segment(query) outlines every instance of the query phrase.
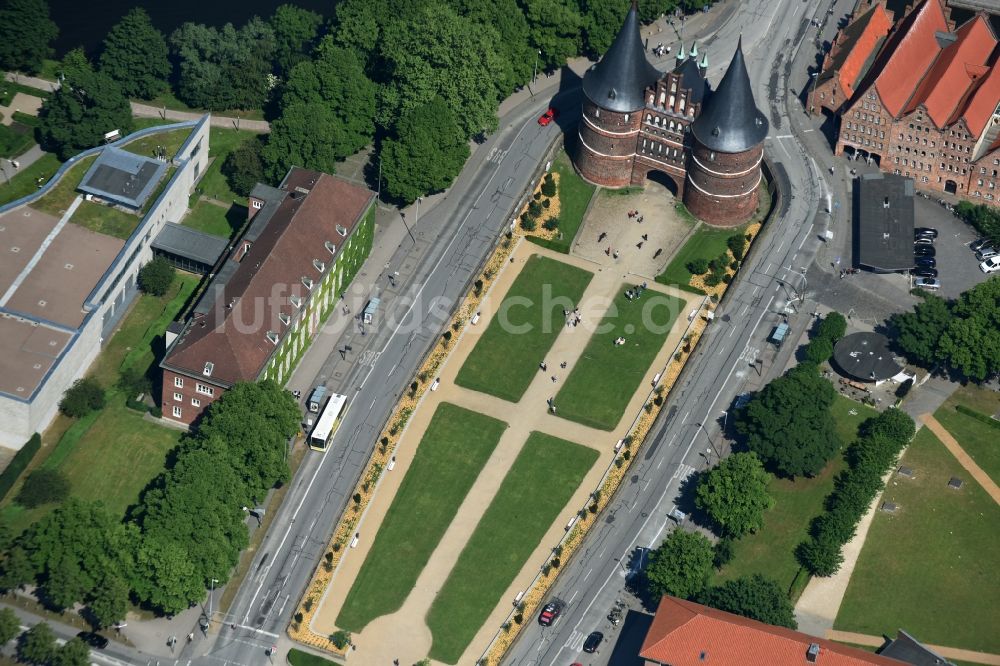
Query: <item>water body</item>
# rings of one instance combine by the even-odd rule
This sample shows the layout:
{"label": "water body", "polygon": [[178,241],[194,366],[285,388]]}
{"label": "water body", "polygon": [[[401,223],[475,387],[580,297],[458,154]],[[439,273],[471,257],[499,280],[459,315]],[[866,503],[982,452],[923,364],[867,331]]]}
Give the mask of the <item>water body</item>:
{"label": "water body", "polygon": [[[132,7],[141,6],[148,12],[154,25],[168,37],[176,28],[188,21],[219,27],[231,22],[238,27],[255,15],[267,19],[272,15],[276,7],[286,3],[279,0],[180,0],[94,0],[90,2],[78,0],[49,0],[51,15],[61,31],[54,45],[56,58],[60,58],[71,49],[82,46],[91,57],[99,53],[101,43],[108,32]],[[332,15],[335,0],[296,0],[293,4],[320,13],[326,18]]]}

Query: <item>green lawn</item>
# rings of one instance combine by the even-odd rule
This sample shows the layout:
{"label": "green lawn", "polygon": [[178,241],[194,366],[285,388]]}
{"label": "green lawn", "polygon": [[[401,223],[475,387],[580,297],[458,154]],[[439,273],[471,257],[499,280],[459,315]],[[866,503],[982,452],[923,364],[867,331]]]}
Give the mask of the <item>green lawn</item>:
{"label": "green lawn", "polygon": [[[611,430],[617,425],[640,382],[661,348],[683,305],[683,300],[648,289],[638,300],[629,301],[623,293],[634,285],[623,283],[576,365],[572,369],[562,388],[556,396],[555,404],[561,417],[603,430]],[[625,338],[625,345],[614,345],[614,340],[620,336]]]}
{"label": "green lawn", "polygon": [[197,202],[182,220],[182,225],[210,234],[228,239],[246,222],[247,208],[234,203],[227,208],[207,201],[202,200]]}
{"label": "green lawn", "polygon": [[718,229],[702,224],[688,239],[684,245],[669,263],[665,269],[656,279],[659,283],[679,286],[683,288],[694,289],[688,286],[692,273],[686,269],[686,264],[693,259],[702,258],[709,261],[717,257],[727,250],[726,242],[729,237],[738,233],[742,233],[745,227],[729,229]]}
{"label": "green lawn", "polygon": [[[146,100],[136,99],[137,102],[151,106],[173,110],[200,113],[208,113],[209,111],[191,107],[176,97],[171,90],[167,90],[151,100]],[[263,120],[263,112],[257,108],[252,110],[231,110],[210,112],[214,115],[246,119]]]}
{"label": "green lawn", "polygon": [[4,80],[0,82],[0,106],[9,106],[11,101],[18,92],[44,99],[50,97],[52,93],[49,91],[44,91],[21,84]]}
{"label": "green lawn", "polygon": [[12,177],[8,183],[5,179],[0,181],[0,206],[34,193],[39,187],[37,181],[40,177],[46,180],[57,171],[61,163],[55,155],[46,152],[39,160],[29,166],[19,169],[16,175]]}
{"label": "green lawn", "polygon": [[159,126],[166,125],[175,124],[180,121],[169,119],[165,119],[158,117],[146,117],[138,118],[133,118],[133,131]]}
{"label": "green lawn", "polygon": [[146,157],[155,157],[158,148],[163,150],[162,154],[169,158],[175,155],[191,133],[191,127],[163,132],[160,132],[145,136],[121,146],[123,150]]}
{"label": "green lawn", "polygon": [[63,175],[57,184],[39,200],[31,204],[31,207],[59,218],[67,209],[79,193],[75,190],[98,155],[92,155],[78,161],[68,170]]}
{"label": "green lawn", "polygon": [[563,310],[576,307],[592,277],[592,273],[549,258],[532,255],[510,288],[497,312],[458,373],[456,384],[514,402],[519,401],[539,370],[539,365],[565,326]]}
{"label": "green lawn", "polygon": [[[902,462],[916,471],[913,480],[893,476],[883,498],[898,505],[897,514],[876,513],[839,612],[834,628],[876,635],[893,634],[901,627],[925,643],[1000,653],[1000,604],[1000,578],[996,574],[996,560],[1000,547],[1000,508],[957,462],[929,429],[922,427],[906,452]],[[951,489],[946,485],[953,475],[966,481],[960,490]]]}
{"label": "green lawn", "polygon": [[8,126],[4,125],[0,125],[0,157],[7,158],[13,158],[18,156],[26,151],[34,144],[33,131],[32,127],[16,122]]}
{"label": "green lawn", "polygon": [[[784,590],[791,590],[800,568],[793,551],[807,536],[810,521],[822,511],[824,499],[832,490],[834,477],[847,465],[839,454],[820,474],[813,478],[799,478],[795,480],[772,478],[767,490],[775,500],[775,506],[765,514],[764,527],[757,533],[745,536],[735,544],[735,554],[733,560],[716,574],[716,583],[754,574],[761,574],[775,581]],[[877,414],[875,410],[838,395],[832,407],[839,434],[846,448],[856,437],[859,425],[866,419]],[[792,592],[796,597],[804,586],[800,584]],[[857,415],[850,415],[851,410],[857,411]]]}
{"label": "green lawn", "polygon": [[337,627],[358,633],[373,619],[396,611],[402,605],[475,480],[495,448],[507,424],[501,421],[443,402],[435,413],[418,447],[413,461],[380,527],[370,550],[337,618]]}
{"label": "green lawn", "polygon": [[235,193],[230,189],[225,177],[221,172],[221,167],[227,155],[245,140],[258,134],[252,131],[210,127],[209,156],[213,158],[211,163],[198,185],[192,201],[200,194],[210,198],[214,198],[225,203],[238,203],[246,208],[248,202],[246,198]]}
{"label": "green lawn", "polygon": [[553,522],[564,508],[598,457],[596,450],[534,431],[527,440],[433,603],[426,619],[433,636],[430,658],[454,665],[488,617]]}
{"label": "green lawn", "polygon": [[141,218],[137,215],[131,214],[110,206],[91,201],[82,201],[70,220],[73,223],[95,232],[122,239],[127,240],[140,222]]}
{"label": "green lawn", "polygon": [[973,459],[996,483],[1000,483],[1000,421],[995,427],[955,410],[953,401],[948,401],[935,413],[935,417],[956,439],[962,447]]}
{"label": "green lawn", "polygon": [[577,175],[566,153],[562,151],[553,162],[553,171],[559,174],[558,196],[560,204],[559,227],[562,237],[549,240],[528,236],[529,240],[555,251],[568,254],[577,233],[581,225],[587,208],[596,188]]}
{"label": "green lawn", "polygon": [[340,662],[329,660],[295,648],[291,648],[287,655],[287,662],[293,666],[339,666]]}

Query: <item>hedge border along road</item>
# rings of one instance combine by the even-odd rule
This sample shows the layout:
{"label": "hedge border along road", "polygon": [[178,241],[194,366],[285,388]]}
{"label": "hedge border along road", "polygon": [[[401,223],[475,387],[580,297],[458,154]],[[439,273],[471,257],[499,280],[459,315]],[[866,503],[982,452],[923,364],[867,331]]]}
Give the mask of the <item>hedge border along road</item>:
{"label": "hedge border along road", "polygon": [[401,607],[431,555],[450,524],[462,502],[498,443],[507,423],[448,403],[442,403],[435,412],[419,445],[414,458],[384,518],[370,550],[345,600],[337,620],[337,627],[358,633],[375,618],[394,612]]}

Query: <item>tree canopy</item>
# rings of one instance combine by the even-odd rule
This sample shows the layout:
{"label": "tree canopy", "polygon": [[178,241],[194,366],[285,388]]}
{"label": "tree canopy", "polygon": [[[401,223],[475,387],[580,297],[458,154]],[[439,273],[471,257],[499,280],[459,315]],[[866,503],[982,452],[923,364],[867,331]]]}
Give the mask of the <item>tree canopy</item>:
{"label": "tree canopy", "polygon": [[225,176],[230,189],[242,196],[248,196],[255,185],[265,179],[262,153],[264,145],[260,136],[254,135],[245,140],[231,152],[227,156],[221,167],[221,173]]}
{"label": "tree canopy", "polygon": [[820,472],[841,446],[830,410],[836,391],[828,380],[822,378],[814,364],[804,363],[789,370],[784,376],[774,379],[752,398],[749,403],[736,414],[735,427],[746,439],[747,446],[773,471],[786,477],[812,476]]}
{"label": "tree canopy", "polygon": [[991,240],[994,246],[1000,245],[1000,211],[988,204],[975,204],[964,199],[955,206],[954,211],[956,215],[974,227],[979,234]]}
{"label": "tree canopy", "polygon": [[62,413],[70,417],[79,418],[93,411],[103,408],[106,399],[104,390],[95,377],[85,377],[75,381],[65,393],[59,404],[59,408]]}
{"label": "tree canopy", "polygon": [[173,283],[176,276],[175,268],[168,260],[161,256],[157,256],[141,268],[138,275],[138,283],[141,290],[149,295],[162,296],[168,292]]}
{"label": "tree canopy", "polygon": [[708,513],[727,535],[737,537],[757,531],[763,526],[764,514],[775,502],[768,493],[768,484],[770,477],[755,454],[747,452],[737,452],[724,459],[700,479],[696,493],[696,505]]}
{"label": "tree canopy", "polygon": [[315,45],[323,20],[321,15],[293,4],[284,4],[277,7],[270,21],[275,40],[275,64],[279,73],[285,75],[298,63],[308,59],[310,53]]}
{"label": "tree canopy", "polygon": [[[533,47],[541,52],[539,63],[540,67],[551,69],[561,67],[570,58],[578,54],[581,47],[580,38],[583,22],[576,2],[572,0],[524,0],[523,5],[529,28],[529,38]],[[615,29],[619,28],[624,17],[624,12],[618,19]]]}
{"label": "tree canopy", "polygon": [[153,26],[147,12],[142,7],[135,7],[128,12],[119,23],[112,28],[104,41],[103,51],[99,60],[101,71],[117,82],[127,96],[151,99],[164,90],[172,69],[168,56],[168,48],[164,35]]}
{"label": "tree canopy", "polygon": [[516,0],[493,0],[486,2],[479,0],[452,0],[452,4],[458,13],[477,24],[476,31],[480,30],[480,26],[490,26],[498,32],[502,57],[511,67],[497,74],[510,75],[510,79],[498,79],[497,83],[503,96],[529,80],[532,74],[536,51],[529,42],[529,26],[524,14]]}
{"label": "tree canopy", "polygon": [[719,586],[706,589],[699,597],[698,602],[714,608],[773,625],[797,629],[797,624],[794,617],[794,607],[789,598],[774,581],[757,574],[728,581]]}
{"label": "tree canopy", "polygon": [[[584,30],[586,52],[592,59],[597,59],[603,56],[613,42],[621,26],[627,7],[626,3],[621,0],[581,0],[580,4],[581,14],[581,20]],[[648,4],[643,1],[642,5]]]}
{"label": "tree canopy", "polygon": [[48,2],[44,0],[7,0],[0,8],[0,68],[32,74],[36,74],[40,71],[44,59],[52,54],[51,44],[58,35],[58,26],[51,20]]}
{"label": "tree canopy", "polygon": [[17,615],[9,608],[3,607],[0,611],[0,645],[4,645],[21,633],[20,625],[20,621]]}
{"label": "tree canopy", "polygon": [[44,622],[39,622],[23,633],[17,651],[18,657],[21,661],[38,666],[49,666],[54,660],[57,649],[56,637],[50,626]]}
{"label": "tree canopy", "polygon": [[658,548],[652,552],[645,573],[650,593],[657,598],[666,594],[685,599],[695,596],[706,586],[713,566],[714,551],[711,543],[703,534],[674,529]]}

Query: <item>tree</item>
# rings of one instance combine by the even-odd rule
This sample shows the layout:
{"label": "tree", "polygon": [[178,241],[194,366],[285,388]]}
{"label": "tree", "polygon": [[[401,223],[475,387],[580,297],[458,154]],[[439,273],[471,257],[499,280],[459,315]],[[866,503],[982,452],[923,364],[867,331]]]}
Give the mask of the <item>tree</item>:
{"label": "tree", "polygon": [[827,537],[821,539],[811,538],[801,543],[796,550],[796,556],[799,562],[813,575],[824,577],[829,577],[836,573],[843,562],[843,556],[841,552],[842,543]]}
{"label": "tree", "polygon": [[678,0],[646,0],[639,4],[639,17],[641,22],[647,24],[652,22],[659,17],[675,10],[678,5]]}
{"label": "tree", "polygon": [[330,640],[337,648],[342,650],[347,648],[351,643],[351,634],[344,630],[339,630],[330,635]]}
{"label": "tree", "polygon": [[530,79],[535,61],[536,52],[529,43],[529,27],[523,11],[516,0],[491,0],[487,2],[480,0],[452,0],[451,4],[458,13],[477,24],[477,35],[482,26],[490,26],[499,33],[502,59],[510,65],[510,69],[492,73],[494,76],[510,74],[510,79],[500,78],[496,81],[503,95],[510,92]]}
{"label": "tree", "polygon": [[825,316],[819,324],[816,331],[816,337],[823,338],[834,344],[838,341],[845,335],[847,328],[847,320],[843,315],[836,311],[832,311]]}
{"label": "tree", "polygon": [[797,629],[797,624],[794,617],[794,607],[788,597],[773,580],[763,577],[759,573],[728,581],[719,586],[706,589],[699,598],[699,602],[714,608],[773,625]]}
{"label": "tree", "polygon": [[430,5],[418,12],[413,19],[396,19],[386,26],[381,40],[380,57],[388,82],[382,91],[381,122],[390,128],[398,118],[440,96],[456,114],[455,118],[465,138],[496,129],[498,103],[502,91],[497,82],[510,78],[510,64],[503,59],[499,33],[490,26],[475,25],[446,6]]}
{"label": "tree", "polygon": [[621,0],[581,0],[581,16],[585,39],[585,51],[592,59],[600,59],[610,47],[621,27],[627,8],[627,4]]}
{"label": "tree", "polygon": [[712,543],[702,534],[676,529],[663,542],[660,547],[652,552],[646,570],[646,576],[650,592],[657,598],[665,594],[686,599],[698,594],[706,585],[713,566],[714,553]]}
{"label": "tree", "polygon": [[335,5],[331,33],[334,42],[339,46],[353,50],[360,55],[367,64],[379,43],[384,13],[379,11],[377,3],[367,0],[341,0]]}
{"label": "tree", "polygon": [[875,437],[882,436],[904,444],[912,439],[916,431],[915,423],[908,414],[899,409],[889,409],[867,420],[861,425],[860,432],[865,437]]}
{"label": "tree", "polygon": [[75,637],[65,643],[55,651],[53,662],[53,666],[88,666],[90,663],[90,648],[80,637]]}
{"label": "tree", "polygon": [[50,19],[49,6],[45,0],[6,0],[0,11],[0,69],[18,71],[30,74],[36,74],[40,71],[44,59],[52,54],[51,44],[58,35],[58,26]]}
{"label": "tree", "polygon": [[828,338],[822,337],[816,337],[807,344],[804,350],[804,358],[810,363],[818,365],[830,359],[833,355],[834,350],[831,342]]}
{"label": "tree", "polygon": [[763,514],[775,504],[767,490],[770,476],[754,453],[738,452],[724,459],[700,479],[696,493],[696,505],[707,513],[723,530],[726,534],[735,537],[754,532],[763,527]]}
{"label": "tree", "polygon": [[736,430],[745,437],[748,448],[759,456],[762,462],[778,474],[792,478],[803,475],[812,476],[818,473],[837,452],[841,445],[830,410],[836,393],[834,387],[820,375],[815,365],[804,362],[772,381],[753,397],[747,405],[736,412],[735,423]]}
{"label": "tree", "polygon": [[87,377],[76,380],[72,386],[67,390],[59,404],[60,411],[67,416],[78,418],[84,416],[89,413],[103,408],[105,404],[105,395],[104,390],[95,377]]}
{"label": "tree", "polygon": [[140,601],[165,614],[175,614],[188,608],[190,604],[201,598],[204,593],[204,581],[200,579],[194,565],[187,555],[185,546],[151,537],[144,537],[137,541],[137,547],[134,553],[134,567],[135,575],[132,582],[133,591]]}
{"label": "tree", "polygon": [[18,658],[22,661],[40,666],[49,666],[52,662],[57,649],[55,635],[50,626],[45,621],[34,625],[22,634],[21,640],[17,650]]}
{"label": "tree", "polygon": [[16,498],[18,503],[27,508],[34,508],[49,503],[60,503],[69,495],[71,488],[68,478],[60,470],[49,468],[37,468],[28,474]]}
{"label": "tree", "polygon": [[145,293],[155,296],[163,296],[170,290],[176,275],[175,269],[168,260],[161,256],[156,256],[140,269],[138,277],[139,288]]}
{"label": "tree", "polygon": [[909,360],[925,367],[934,367],[941,359],[937,352],[938,342],[947,329],[951,319],[951,313],[947,301],[933,294],[925,294],[922,301],[916,305],[913,312],[893,314],[888,321],[894,334],[894,338],[899,347]]}
{"label": "tree", "polygon": [[83,150],[101,144],[107,132],[117,129],[124,135],[132,129],[132,118],[131,107],[120,86],[107,75],[97,72],[77,53],[71,52],[64,61],[62,86],[44,101],[39,113],[40,123],[38,132],[41,144],[45,150],[56,153],[61,160],[66,160]]}
{"label": "tree", "polygon": [[21,633],[20,624],[20,620],[13,610],[7,607],[0,609],[0,646],[6,645],[11,640]]}
{"label": "tree", "polygon": [[425,194],[446,189],[458,174],[470,153],[468,144],[451,110],[442,98],[436,97],[429,102],[404,114],[397,126],[395,136],[384,141],[381,156],[385,190],[389,196],[408,203]]}
{"label": "tree", "polygon": [[164,35],[154,27],[147,12],[142,7],[135,7],[128,12],[119,23],[112,28],[105,39],[100,61],[100,70],[117,82],[126,96],[151,99],[164,90],[172,68],[168,56],[168,48]]}
{"label": "tree", "polygon": [[[540,65],[547,69],[562,67],[569,58],[578,54],[580,50],[580,37],[583,24],[576,2],[569,0],[524,0],[523,5],[529,28],[529,38],[533,47],[540,51]],[[622,15],[618,20],[618,26],[621,26]]]}
{"label": "tree", "polygon": [[20,588],[33,580],[37,571],[27,552],[22,546],[16,545],[7,552],[0,568],[0,589],[7,590],[12,590]]}
{"label": "tree", "polygon": [[221,173],[225,176],[230,189],[242,196],[247,196],[256,184],[264,181],[264,165],[262,157],[263,144],[259,135],[254,135],[245,140],[231,152],[227,156],[221,167]]}
{"label": "tree", "polygon": [[92,593],[88,601],[88,609],[93,622],[98,629],[110,626],[124,619],[128,610],[129,592],[128,586],[123,578],[113,573],[109,572]]}
{"label": "tree", "polygon": [[310,52],[314,46],[323,20],[322,15],[291,4],[284,4],[277,7],[270,21],[275,40],[275,63],[281,75],[287,75],[297,63],[307,60]]}

